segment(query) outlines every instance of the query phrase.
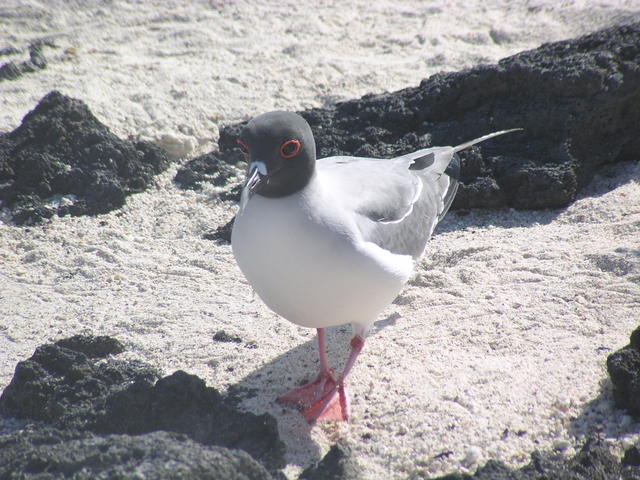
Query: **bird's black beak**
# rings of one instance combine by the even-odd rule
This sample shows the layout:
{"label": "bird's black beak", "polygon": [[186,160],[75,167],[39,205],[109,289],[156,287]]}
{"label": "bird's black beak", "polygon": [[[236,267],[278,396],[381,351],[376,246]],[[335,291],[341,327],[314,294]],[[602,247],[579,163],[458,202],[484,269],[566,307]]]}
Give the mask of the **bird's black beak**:
{"label": "bird's black beak", "polygon": [[240,212],[242,212],[250,199],[255,193],[257,191],[260,184],[266,177],[267,173],[266,165],[260,161],[252,161],[248,169],[247,178],[243,186],[240,203]]}

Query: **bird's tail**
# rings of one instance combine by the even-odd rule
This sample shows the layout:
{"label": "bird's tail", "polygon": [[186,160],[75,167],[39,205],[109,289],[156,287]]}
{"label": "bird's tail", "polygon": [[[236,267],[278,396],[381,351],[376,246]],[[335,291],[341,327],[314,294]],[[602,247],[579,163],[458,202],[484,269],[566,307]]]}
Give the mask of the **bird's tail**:
{"label": "bird's tail", "polygon": [[522,131],[522,128],[516,128],[512,129],[504,130],[488,134],[466,142],[452,148],[455,153],[459,152],[474,145],[485,141],[498,136],[517,131]]}
{"label": "bird's tail", "polygon": [[446,189],[442,199],[444,207],[438,216],[438,222],[446,215],[456,195],[460,178],[460,160],[457,153],[474,145],[498,136],[509,133],[524,130],[521,128],[516,128],[512,129],[504,130],[485,135],[456,146],[449,150],[450,158],[443,173],[449,178],[441,178],[441,181],[446,181]]}

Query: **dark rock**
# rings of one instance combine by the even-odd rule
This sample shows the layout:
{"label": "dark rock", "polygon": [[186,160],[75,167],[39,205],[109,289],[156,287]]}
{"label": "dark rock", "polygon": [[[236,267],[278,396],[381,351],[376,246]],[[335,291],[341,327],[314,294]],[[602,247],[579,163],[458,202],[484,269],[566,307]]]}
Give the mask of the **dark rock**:
{"label": "dark rock", "polygon": [[351,450],[346,444],[339,443],[332,446],[327,454],[316,464],[309,467],[302,472],[299,478],[301,480],[354,480],[362,478],[361,470],[352,455]]}
{"label": "dark rock", "polygon": [[278,435],[276,420],[269,414],[258,415],[238,410],[225,401],[215,389],[207,386],[199,377],[178,371],[173,374],[160,380],[153,386],[143,382],[134,383],[130,387],[115,393],[107,399],[104,413],[100,413],[91,427],[93,431],[104,433],[120,433],[137,434],[160,430],[182,433],[201,443],[208,445],[217,445],[244,450],[272,471],[276,470],[285,466],[284,456],[285,448]]}
{"label": "dark rock", "polygon": [[[531,456],[531,462],[520,468],[512,469],[500,462],[491,459],[485,466],[479,468],[473,475],[457,473],[434,478],[433,480],[575,480],[611,480],[620,478],[624,469],[627,475],[632,475],[640,472],[636,467],[623,467],[620,461],[609,450],[602,440],[591,437],[574,457],[568,459],[562,455],[555,453],[546,453],[534,452]],[[410,479],[428,478],[422,471],[415,471],[410,475]],[[634,477],[626,476],[630,479]]]}
{"label": "dark rock", "polygon": [[607,446],[600,439],[590,439],[574,457],[570,459],[562,473],[568,479],[584,479],[588,478],[596,480],[607,480],[619,477],[622,466],[620,460],[612,454]]}
{"label": "dark rock", "polygon": [[46,95],[33,110],[25,116],[20,126],[10,133],[0,134],[0,199],[2,206],[11,208],[14,221],[19,224],[35,223],[55,215],[78,215],[106,213],[122,206],[127,196],[144,190],[152,182],[153,176],[166,168],[169,163],[163,151],[152,144],[119,139],[95,118],[84,103],[53,91]]}
{"label": "dark rock", "polygon": [[88,432],[61,430],[44,426],[32,426],[28,429],[0,437],[0,479],[18,478],[26,480],[47,480],[72,478],[76,480],[113,479],[132,479],[141,478],[162,480],[166,479],[195,480],[211,479],[266,480],[273,478],[263,467],[244,452],[218,447],[209,447],[196,443],[183,435],[163,432],[156,432],[138,436],[118,435],[97,436]]}
{"label": "dark rock", "polygon": [[214,334],[213,339],[213,340],[221,342],[227,342],[242,343],[242,338],[239,336],[230,334],[223,330],[219,330]]}
{"label": "dark rock", "polygon": [[96,352],[106,355],[117,350],[119,342],[99,337],[76,337],[38,347],[32,357],[18,364],[14,377],[0,397],[0,415],[44,421],[62,429],[85,430],[100,434],[122,434],[137,435],[160,430],[183,433],[200,443],[244,450],[272,471],[283,468],[285,447],[278,435],[276,420],[269,414],[257,415],[239,410],[198,377],[180,371],[158,380],[158,372],[145,363],[113,359],[101,360]]}
{"label": "dark rock", "polygon": [[640,442],[639,444],[634,445],[627,450],[625,452],[622,462],[625,465],[636,466],[640,466]]}
{"label": "dark rock", "polygon": [[[319,157],[341,154],[388,158],[433,145],[455,145],[493,131],[517,127],[523,127],[525,132],[506,135],[462,152],[462,182],[454,203],[455,208],[494,208],[507,206],[532,209],[561,207],[571,203],[579,190],[589,182],[599,166],[614,162],[637,160],[634,153],[640,150],[640,135],[636,132],[640,119],[640,22],[630,25],[613,27],[576,39],[552,43],[504,59],[494,65],[484,65],[458,72],[440,73],[422,81],[418,87],[364,97],[340,103],[333,107],[313,109],[301,112],[313,128]],[[237,162],[236,139],[243,123],[223,127],[220,132],[219,149],[221,158],[230,163]]]}
{"label": "dark rock", "polygon": [[32,357],[17,364],[13,378],[0,397],[0,414],[18,418],[26,418],[43,421],[65,427],[81,427],[90,421],[94,422],[99,410],[103,410],[106,397],[131,384],[146,384],[152,386],[155,380],[160,376],[158,371],[146,364],[132,361],[127,362],[113,359],[106,362],[99,361],[101,356],[90,357],[82,351],[89,350],[96,337],[88,337],[84,344],[77,336],[52,344],[47,344],[37,347]]}
{"label": "dark rock", "polygon": [[[484,466],[478,469],[474,475],[462,473],[452,473],[432,480],[472,480],[476,479],[481,480],[522,480],[530,478],[519,474],[519,472],[515,472],[501,462],[493,460],[489,460]],[[417,471],[410,475],[409,479],[414,480],[428,478],[423,472]],[[538,477],[530,477],[534,478]]]}
{"label": "dark rock", "polygon": [[17,48],[10,45],[0,49],[0,56],[13,55],[21,53],[21,50]]}
{"label": "dark rock", "polygon": [[242,183],[232,183],[228,188],[219,193],[220,200],[225,201],[231,201],[237,203],[240,201],[242,188]]}
{"label": "dark rock", "polygon": [[234,405],[239,405],[242,401],[247,399],[254,398],[261,393],[258,388],[252,388],[241,385],[231,385],[227,390],[226,400]]}
{"label": "dark rock", "polygon": [[625,409],[638,420],[640,420],[640,326],[631,335],[629,344],[621,349],[608,356],[607,361],[607,369],[614,387],[613,390],[615,403],[620,408]]}
{"label": "dark rock", "polygon": [[[47,62],[43,52],[43,46],[56,46],[51,43],[44,41],[37,41],[30,44],[29,49],[30,59],[25,61],[17,63],[10,61],[0,66],[0,81],[7,80],[14,80],[26,73],[32,73],[47,67]],[[0,55],[6,55],[18,53],[20,51],[12,47],[8,47],[0,51]]]}
{"label": "dark rock", "polygon": [[125,349],[121,342],[112,337],[106,336],[80,335],[77,335],[54,342],[57,346],[66,348],[78,352],[83,353],[89,357],[94,358],[103,358],[109,355],[116,355],[125,351]]}
{"label": "dark rock", "polygon": [[640,442],[637,443],[625,451],[622,461],[622,471],[621,480],[640,480]]}
{"label": "dark rock", "polygon": [[204,237],[205,239],[210,240],[222,241],[227,243],[231,243],[231,237],[233,226],[234,220],[235,217],[225,224],[218,227],[214,230],[205,234]]}
{"label": "dark rock", "polygon": [[210,183],[218,187],[226,186],[230,179],[241,175],[242,169],[237,165],[244,161],[244,157],[239,148],[234,147],[226,152],[224,156],[217,151],[212,152],[202,155],[191,160],[183,167],[179,169],[174,179],[182,189],[200,189],[203,183]]}

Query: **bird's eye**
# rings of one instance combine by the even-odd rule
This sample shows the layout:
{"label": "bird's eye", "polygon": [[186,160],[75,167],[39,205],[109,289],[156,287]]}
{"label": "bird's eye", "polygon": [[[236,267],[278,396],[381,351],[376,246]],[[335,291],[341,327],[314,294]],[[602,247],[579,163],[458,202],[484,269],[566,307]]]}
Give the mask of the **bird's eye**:
{"label": "bird's eye", "polygon": [[237,139],[237,143],[239,147],[245,155],[249,155],[250,154],[248,146],[245,142],[240,139]]}
{"label": "bird's eye", "polygon": [[280,148],[280,153],[283,158],[287,159],[291,158],[295,156],[299,153],[301,149],[301,143],[297,140],[290,140],[283,143]]}

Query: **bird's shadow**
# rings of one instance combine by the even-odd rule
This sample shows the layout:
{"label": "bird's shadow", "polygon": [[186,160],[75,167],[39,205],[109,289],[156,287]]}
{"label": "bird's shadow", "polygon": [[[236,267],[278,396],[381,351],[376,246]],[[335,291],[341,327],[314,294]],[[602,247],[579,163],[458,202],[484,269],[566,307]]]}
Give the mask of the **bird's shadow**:
{"label": "bird's shadow", "polygon": [[[305,466],[319,460],[322,455],[320,448],[312,436],[312,429],[321,428],[338,432],[341,426],[336,423],[328,423],[314,426],[309,424],[295,406],[277,403],[277,398],[292,389],[313,380],[319,372],[318,343],[314,334],[309,340],[289,350],[257,368],[238,382],[228,387],[228,398],[242,407],[257,412],[265,412],[274,416],[278,422],[280,436],[287,446],[289,463]],[[328,361],[336,376],[342,371],[350,350],[349,344],[353,334],[350,325],[325,328]],[[387,327],[394,324],[399,317],[397,313],[377,321],[370,330],[372,335]]]}

